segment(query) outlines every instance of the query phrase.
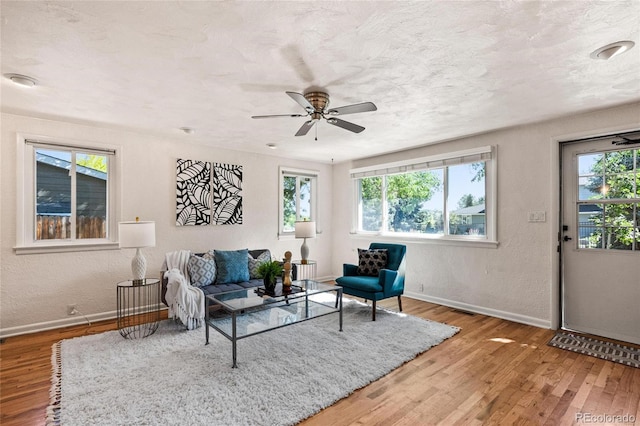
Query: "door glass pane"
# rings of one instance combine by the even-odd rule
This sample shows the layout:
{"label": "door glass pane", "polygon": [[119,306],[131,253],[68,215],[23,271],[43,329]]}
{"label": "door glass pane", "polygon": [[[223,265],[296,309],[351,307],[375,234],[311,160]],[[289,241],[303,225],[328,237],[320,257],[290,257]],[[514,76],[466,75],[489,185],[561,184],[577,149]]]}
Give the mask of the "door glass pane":
{"label": "door glass pane", "polygon": [[368,178],[359,179],[359,190],[361,207],[359,221],[361,230],[366,231],[380,231],[382,227],[382,219],[383,215],[382,208],[382,177],[370,177]]}
{"label": "door glass pane", "polygon": [[60,239],[71,239],[70,223],[71,209],[71,179],[69,172],[71,165],[71,153],[67,151],[61,151],[41,149],[36,149],[36,165],[35,234],[35,240]]}
{"label": "door glass pane", "polygon": [[449,215],[449,235],[486,235],[485,184],[485,163],[472,163],[448,167],[448,196],[447,203]]}
{"label": "door glass pane", "polygon": [[640,203],[636,203],[635,206],[635,250],[640,250]]}
{"label": "door glass pane", "polygon": [[603,195],[601,191],[601,185],[597,184],[592,186],[591,183],[594,179],[594,177],[583,177],[578,177],[578,199],[581,201],[602,199]]}
{"label": "door glass pane", "polygon": [[585,176],[593,174],[593,168],[594,164],[602,161],[603,157],[603,153],[599,153],[595,154],[586,154],[578,156],[578,172],[579,176]]}
{"label": "door glass pane", "polygon": [[578,233],[579,240],[578,245],[579,248],[602,248],[602,238],[604,222],[604,204],[579,204]]}
{"label": "door glass pane", "polygon": [[604,241],[604,248],[609,249],[615,249],[628,250],[632,249],[635,240],[634,204],[610,204],[605,206],[605,215],[604,215],[606,230],[606,235]]}
{"label": "door glass pane", "polygon": [[101,155],[76,153],[76,209],[77,213],[76,220],[77,239],[100,238],[106,238],[106,225],[108,168],[108,157]]}
{"label": "door glass pane", "polygon": [[634,157],[634,150],[622,150],[613,152],[606,153],[604,166],[605,174],[605,178],[604,187],[606,192],[605,197],[609,199],[615,199],[634,198],[636,192],[635,188]]}
{"label": "door glass pane", "polygon": [[626,172],[633,171],[633,150],[625,150],[621,151],[617,151],[611,152],[606,153],[605,158],[605,174],[610,175],[608,174],[622,173]]}
{"label": "door glass pane", "polygon": [[602,167],[605,154],[600,153],[596,154],[592,154],[578,155],[578,200],[589,200],[600,199],[604,197],[604,193],[606,193],[606,189],[603,185],[604,180]]}

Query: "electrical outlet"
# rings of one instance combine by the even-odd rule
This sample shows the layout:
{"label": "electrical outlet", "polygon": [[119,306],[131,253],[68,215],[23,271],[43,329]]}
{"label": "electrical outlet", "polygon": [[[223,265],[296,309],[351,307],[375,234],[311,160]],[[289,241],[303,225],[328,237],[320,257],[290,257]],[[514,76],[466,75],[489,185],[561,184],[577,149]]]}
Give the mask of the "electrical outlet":
{"label": "electrical outlet", "polygon": [[71,304],[67,305],[67,315],[76,315],[78,311],[77,310],[77,305],[75,304]]}

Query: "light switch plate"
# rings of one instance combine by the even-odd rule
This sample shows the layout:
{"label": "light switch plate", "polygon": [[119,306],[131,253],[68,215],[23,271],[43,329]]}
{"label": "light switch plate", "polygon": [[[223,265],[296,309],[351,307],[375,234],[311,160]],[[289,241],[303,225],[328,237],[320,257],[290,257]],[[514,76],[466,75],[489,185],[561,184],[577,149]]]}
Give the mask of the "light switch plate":
{"label": "light switch plate", "polygon": [[546,222],[546,212],[544,211],[530,211],[528,214],[528,221],[534,223]]}

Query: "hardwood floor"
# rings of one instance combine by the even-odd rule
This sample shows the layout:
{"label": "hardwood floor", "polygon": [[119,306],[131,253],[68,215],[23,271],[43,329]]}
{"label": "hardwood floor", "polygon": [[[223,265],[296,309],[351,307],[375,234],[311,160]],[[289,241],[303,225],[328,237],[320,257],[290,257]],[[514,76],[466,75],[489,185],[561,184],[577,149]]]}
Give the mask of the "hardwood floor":
{"label": "hardwood floor", "polygon": [[[598,421],[597,416],[627,416],[627,425],[640,424],[640,369],[634,368],[546,346],[554,331],[527,326],[477,314],[471,315],[449,308],[403,297],[403,306],[405,313],[461,327],[458,334],[414,359],[377,381],[361,389],[305,421],[301,425],[448,425],[499,424],[566,425],[588,423],[576,421],[576,415]],[[85,326],[79,326],[8,338],[0,347],[0,408],[2,425],[43,425],[49,399],[51,368],[51,345],[58,340],[115,329],[115,320]],[[610,424],[624,424],[624,418],[600,418]],[[389,300],[379,304],[396,310],[396,300]]]}

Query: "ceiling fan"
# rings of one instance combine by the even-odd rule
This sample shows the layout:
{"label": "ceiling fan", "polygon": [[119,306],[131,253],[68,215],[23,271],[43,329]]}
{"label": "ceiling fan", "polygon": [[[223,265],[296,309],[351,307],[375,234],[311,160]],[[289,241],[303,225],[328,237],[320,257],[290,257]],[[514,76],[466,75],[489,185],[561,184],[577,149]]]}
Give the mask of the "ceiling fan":
{"label": "ceiling fan", "polygon": [[288,91],[284,92],[305,109],[306,114],[290,114],[264,115],[252,116],[252,118],[257,119],[280,117],[309,117],[310,119],[304,123],[294,136],[301,136],[306,135],[316,122],[324,118],[328,123],[355,133],[361,133],[365,128],[356,124],[336,118],[336,116],[363,112],[376,111],[377,107],[371,102],[367,102],[355,104],[334,108],[328,108],[329,104],[329,97],[328,93],[319,91],[311,91],[303,95],[303,94]]}

